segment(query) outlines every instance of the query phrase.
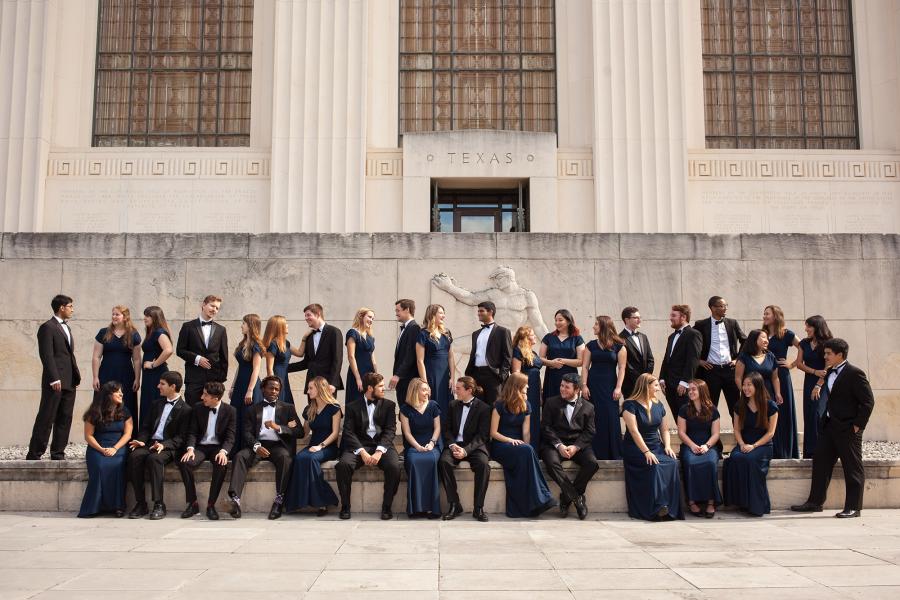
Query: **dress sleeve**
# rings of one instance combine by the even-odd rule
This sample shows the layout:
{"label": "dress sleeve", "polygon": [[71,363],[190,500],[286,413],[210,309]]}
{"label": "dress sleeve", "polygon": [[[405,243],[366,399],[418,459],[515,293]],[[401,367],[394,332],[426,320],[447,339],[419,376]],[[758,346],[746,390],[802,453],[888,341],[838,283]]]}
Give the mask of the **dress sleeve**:
{"label": "dress sleeve", "polygon": [[548,333],[542,338],[541,343],[549,347],[551,346],[550,340],[552,336],[552,333]]}
{"label": "dress sleeve", "polygon": [[676,415],[680,418],[683,418],[688,421],[688,408],[687,404],[686,404],[679,408],[678,415]]}
{"label": "dress sleeve", "polygon": [[577,335],[573,337],[574,343],[574,347],[576,348],[581,345],[585,343],[583,338],[581,335]]}
{"label": "dress sleeve", "polygon": [[141,345],[142,339],[140,334],[136,331],[134,331],[132,337],[132,347],[136,347]]}
{"label": "dress sleeve", "polygon": [[769,400],[768,405],[768,416],[771,416],[770,417],[774,414],[778,413],[778,407],[775,401],[773,400]]}
{"label": "dress sleeve", "polygon": [[359,341],[360,341],[355,329],[351,328],[349,328],[345,336],[345,343],[351,339],[353,339],[358,345]]}
{"label": "dress sleeve", "polygon": [[420,332],[416,341],[420,345],[427,346],[429,338],[429,335],[427,331],[423,329]]}
{"label": "dress sleeve", "polygon": [[512,357],[521,361],[523,360],[523,357],[521,352],[519,348],[517,347],[513,349]]}
{"label": "dress sleeve", "polygon": [[717,408],[714,407],[710,421],[711,423],[717,420],[720,420],[721,416]]}
{"label": "dress sleeve", "polygon": [[275,355],[278,353],[278,349],[277,345],[275,341],[272,341],[267,348],[267,352],[273,355]]}
{"label": "dress sleeve", "polygon": [[438,403],[432,400],[430,403],[431,404],[430,411],[430,415],[432,419],[436,417],[440,417],[442,413],[440,407]]}
{"label": "dress sleeve", "polygon": [[94,339],[99,343],[101,344],[105,343],[103,339],[106,334],[107,330],[107,328],[101,328],[96,335]]}
{"label": "dress sleeve", "polygon": [[622,408],[622,412],[628,412],[634,415],[636,415],[638,408],[635,402],[631,400],[626,400],[623,404]]}

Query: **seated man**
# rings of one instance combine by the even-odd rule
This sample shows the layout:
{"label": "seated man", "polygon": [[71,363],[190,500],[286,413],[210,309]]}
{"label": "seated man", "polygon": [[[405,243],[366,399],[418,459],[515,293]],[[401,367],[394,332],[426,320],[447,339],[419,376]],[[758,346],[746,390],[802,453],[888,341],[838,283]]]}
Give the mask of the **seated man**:
{"label": "seated man", "polygon": [[246,480],[247,472],[261,460],[271,461],[276,469],[275,486],[275,497],[268,516],[270,520],[278,519],[282,515],[284,499],[291,471],[291,465],[295,452],[296,433],[298,428],[302,431],[299,418],[293,405],[278,400],[282,385],[280,378],[274,375],[263,378],[262,385],[263,402],[249,408],[245,414],[244,425],[244,448],[235,457],[230,487],[228,493],[232,503],[231,516],[236,519],[241,517],[240,497]]}
{"label": "seated man", "polygon": [[179,463],[179,467],[185,488],[187,506],[182,514],[182,518],[189,518],[199,513],[194,474],[195,469],[207,459],[211,462],[213,471],[207,503],[206,514],[210,520],[219,520],[219,515],[214,507],[226,476],[228,456],[234,446],[236,425],[236,408],[221,401],[226,387],[220,382],[210,380],[204,386],[201,396],[201,404],[195,405],[186,436],[186,451]]}
{"label": "seated man", "polygon": [[400,473],[399,457],[393,446],[397,419],[395,402],[384,398],[384,377],[377,373],[367,373],[362,379],[365,402],[354,402],[347,406],[343,430],[343,452],[336,466],[336,475],[341,502],[340,519],[351,518],[351,488],[353,473],[363,465],[377,467],[384,472],[384,486],[381,517],[384,521],[393,518],[391,506],[399,485]]}
{"label": "seated man", "polygon": [[129,444],[131,451],[126,463],[126,472],[135,494],[136,503],[128,518],[140,518],[148,513],[145,492],[145,472],[149,473],[154,506],[150,516],[150,520],[158,520],[166,517],[166,509],[163,499],[164,472],[166,464],[176,461],[180,457],[191,412],[190,408],[181,395],[183,380],[181,374],[173,371],[167,371],[160,376],[160,382],[157,386],[162,397],[153,405],[149,418],[142,422],[140,431]]}
{"label": "seated man", "polygon": [[[563,376],[560,386],[560,395],[549,398],[544,402],[541,424],[541,457],[549,474],[561,489],[560,502],[561,517],[567,516],[570,504],[574,502],[579,519],[585,519],[588,513],[585,497],[586,486],[599,467],[592,448],[592,439],[595,431],[594,408],[590,402],[586,402],[578,392],[581,386],[581,380],[578,374],[570,373]],[[580,466],[574,481],[570,480],[562,466],[562,460],[571,460]]]}

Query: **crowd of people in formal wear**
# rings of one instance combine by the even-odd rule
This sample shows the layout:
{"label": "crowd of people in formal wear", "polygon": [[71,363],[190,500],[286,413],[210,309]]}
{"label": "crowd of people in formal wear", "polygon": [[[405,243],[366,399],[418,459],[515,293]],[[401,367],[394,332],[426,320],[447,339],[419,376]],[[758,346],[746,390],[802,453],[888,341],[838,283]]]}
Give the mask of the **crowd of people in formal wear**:
{"label": "crowd of people in formal wear", "polygon": [[[727,317],[727,301],[716,295],[708,300],[709,316],[690,325],[691,307],[679,304],[671,306],[669,335],[657,378],[655,358],[636,307],[622,309],[623,328],[618,332],[611,316],[597,316],[587,343],[568,309],[555,312],[554,329],[540,340],[528,324],[512,332],[496,322],[493,302],[478,303],[468,365],[459,376],[444,307],[429,304],[419,325],[413,299],[399,299],[394,306],[399,329],[390,379],[377,372],[372,308],[359,308],[346,335],[327,322],[321,304],[304,307],[307,328],[296,345],[290,344],[287,319],[245,314],[233,356],[238,366],[227,391],[229,354],[226,330],[216,319],[223,299],[210,294],[202,302],[198,318],[183,323],[176,340],[159,306],[145,308],[143,338],[125,306],[114,306],[110,323],[94,337],[92,360],[93,401],[83,417],[89,479],[79,517],[109,512],[124,517],[126,484],[131,484],[136,502],[128,517],[165,518],[164,469],[172,462],[181,471],[186,500],[183,519],[201,512],[193,473],[205,460],[212,464],[212,477],[205,514],[218,520],[216,504],[231,468],[226,491],[232,518],[241,517],[241,497],[249,471],[262,460],[274,464],[276,485],[269,519],[309,507],[321,516],[339,504],[341,519],[351,518],[351,488],[355,470],[370,466],[383,471],[382,519],[390,519],[403,468],[407,476],[406,512],[410,517],[454,519],[464,512],[455,470],[464,461],[474,474],[473,518],[486,522],[485,501],[492,459],[503,467],[508,517],[535,517],[555,507],[563,517],[573,508],[581,520],[588,515],[586,492],[600,460],[622,460],[629,515],[637,519],[660,520],[714,516],[720,504],[730,505],[758,517],[771,511],[766,479],[771,458],[800,458],[791,370],[803,372],[803,457],[814,459],[809,500],[791,508],[803,512],[821,511],[833,467],[840,457],[847,489],[843,517],[859,516],[863,500],[862,434],[875,404],[865,373],[848,362],[849,344],[833,336],[823,316],[808,317],[803,338],[788,329],[779,306],[765,306],[760,327],[745,334],[736,320]],[[50,459],[63,459],[80,378],[69,321],[74,311],[73,299],[60,294],[50,302],[54,315],[38,329],[38,348],[43,367],[41,400],[26,458],[40,459],[50,443]],[[724,461],[721,491],[718,476],[723,450],[718,403],[722,395],[734,426],[734,444]],[[291,390],[288,373],[307,371],[302,395]],[[322,473],[325,461],[335,461],[336,494]],[[173,354],[184,362],[184,376],[168,367]],[[543,471],[560,487],[558,499],[551,493]],[[681,450],[673,451],[670,427],[676,428]],[[398,423],[402,440],[402,459],[394,445]],[[387,389],[396,391],[397,402],[384,397]],[[344,350],[350,364],[342,377]],[[448,503],[442,510],[440,486]]]}

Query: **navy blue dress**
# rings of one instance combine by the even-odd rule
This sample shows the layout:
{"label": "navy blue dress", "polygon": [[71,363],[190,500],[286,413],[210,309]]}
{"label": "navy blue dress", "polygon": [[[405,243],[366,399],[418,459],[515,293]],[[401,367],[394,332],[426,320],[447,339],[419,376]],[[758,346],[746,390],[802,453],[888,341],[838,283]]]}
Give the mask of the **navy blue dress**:
{"label": "navy blue dress", "polygon": [[[239,345],[234,354],[238,367],[234,384],[234,391],[230,400],[231,405],[236,408],[236,440],[231,454],[234,455],[243,448],[243,429],[245,413],[250,407],[245,404],[244,399],[248,389],[253,369],[252,362],[252,353],[250,360],[244,359],[242,349]],[[259,377],[253,383],[252,404],[257,404],[263,401]],[[263,363],[263,352],[258,344],[254,344],[252,350],[253,354],[258,354],[261,358],[261,370]]]}
{"label": "navy blue dress", "polygon": [[[773,457],[777,459],[788,458],[799,458],[798,427],[790,369],[778,366],[778,371],[780,390],[783,401],[778,407],[779,415],[778,423],[773,440]],[[785,330],[784,336],[780,338],[769,336],[769,351],[774,354],[776,359],[785,359],[790,348],[795,338],[795,334],[790,330]]]}
{"label": "navy blue dress", "polygon": [[[133,421],[133,426],[136,432],[139,428],[139,424],[149,417],[152,406],[159,397],[158,385],[162,374],[168,370],[168,363],[163,363],[152,369],[142,368],[142,381],[140,391],[140,407],[139,420]],[[155,361],[162,353],[162,348],[158,341],[161,336],[170,337],[164,328],[158,328],[145,339],[141,346],[143,353],[142,363]]]}
{"label": "navy blue dress", "polygon": [[[570,336],[561,342],[558,335],[552,332],[544,336],[542,342],[547,348],[547,359],[577,359],[577,348],[585,343],[581,335]],[[578,367],[564,366],[558,369],[547,369],[544,376],[543,399],[559,395],[559,388],[563,376],[568,373],[578,373]]]}
{"label": "navy blue dress", "polygon": [[279,377],[282,382],[282,386],[279,400],[290,404],[294,404],[294,400],[291,389],[288,376],[288,365],[291,359],[290,343],[289,340],[285,340],[285,352],[279,350],[276,342],[272,341],[266,351],[274,357],[273,370],[273,374]]}
{"label": "navy blue dress", "polygon": [[659,464],[648,464],[644,455],[632,437],[630,432],[626,427],[622,447],[622,453],[625,476],[626,497],[629,515],[633,518],[648,520],[654,520],[662,508],[667,506],[669,517],[683,519],[683,512],[681,506],[681,489],[678,461],[666,455],[659,434],[659,428],[666,414],[666,410],[660,402],[652,403],[649,417],[644,406],[634,400],[626,400],[623,405],[623,412],[629,412],[635,416],[638,430],[646,446],[659,459]]}
{"label": "navy blue dress", "polygon": [[[431,400],[437,402],[442,414],[448,414],[450,398],[449,379],[449,353],[452,342],[452,338],[449,333],[441,335],[438,340],[434,340],[427,331],[421,330],[417,343],[425,348],[424,363],[428,384],[431,389]],[[405,404],[405,398],[399,399],[401,404]]]}
{"label": "navy blue dress", "polygon": [[[78,515],[80,517],[90,517],[106,511],[125,510],[125,488],[126,484],[125,467],[127,455],[127,445],[119,449],[113,457],[107,457],[88,445],[86,453],[86,462],[88,474],[88,482]],[[133,416],[125,407],[123,419],[100,425],[95,427],[94,436],[100,446],[106,448],[114,446],[123,435],[126,421]]]}
{"label": "navy blue dress", "polygon": [[[718,482],[718,462],[720,457],[718,447],[712,447],[704,454],[694,454],[687,444],[682,443],[679,453],[683,474],[685,493],[687,499],[693,501],[703,501],[714,500],[716,505],[721,504],[722,498]],[[685,419],[687,436],[698,446],[706,443],[712,435],[712,424],[720,419],[719,411],[714,407],[710,420],[704,421],[697,417],[692,418],[688,417],[688,405],[684,404],[679,411],[679,418]]]}
{"label": "navy blue dress", "polygon": [[[506,491],[506,515],[511,518],[526,517],[535,517],[556,505],[541,471],[536,452],[530,444],[514,445],[509,443],[491,440],[491,457],[503,466]],[[523,439],[523,425],[525,417],[531,414],[529,405],[523,413],[516,415],[508,411],[503,403],[499,401],[493,406],[499,415],[498,433],[513,439]]]}
{"label": "navy blue dress", "polygon": [[543,367],[543,363],[540,357],[535,353],[531,364],[525,364],[520,348],[514,348],[512,357],[521,361],[521,373],[528,377],[528,385],[527,400],[532,409],[530,424],[530,430],[531,436],[530,443],[535,451],[539,451],[541,426],[541,409],[542,405],[541,392],[541,381],[540,372]]}
{"label": "navy blue dress", "polygon": [[[297,453],[292,466],[292,474],[286,496],[285,504],[288,511],[298,510],[305,507],[314,507],[318,508],[338,505],[338,499],[332,488],[325,480],[321,466],[323,462],[338,459],[340,453],[337,440],[317,452],[310,452],[309,448],[323,442],[332,432],[333,415],[341,411],[339,405],[327,404],[310,423],[310,438],[308,446]],[[308,406],[303,413],[303,419],[307,418]]]}
{"label": "navy blue dress", "polygon": [[116,381],[122,384],[123,400],[125,406],[131,415],[138,415],[137,396],[133,389],[135,379],[133,359],[133,347],[141,347],[141,335],[135,331],[132,335],[132,348],[128,348],[125,343],[124,337],[117,337],[113,335],[110,341],[104,342],[104,338],[109,328],[101,328],[95,337],[96,341],[103,345],[103,352],[99,369],[100,386],[111,381]]}
{"label": "navy blue dress", "polygon": [[[823,386],[818,400],[812,400],[813,389],[820,378],[816,375],[806,373],[804,378],[803,401],[804,429],[803,458],[812,458],[817,444],[819,425],[819,407],[826,401],[827,386]],[[808,367],[817,370],[822,370],[826,368],[823,351],[821,343],[814,349],[809,339],[805,339],[800,342],[800,351],[802,355],[804,364]]]}
{"label": "navy blue dress", "polygon": [[[404,436],[404,467],[407,473],[407,514],[441,513],[439,483],[437,465],[442,449],[441,435],[437,435],[437,445],[429,452],[421,452],[412,448]],[[408,419],[410,432],[418,444],[424,446],[431,440],[434,433],[434,419],[440,417],[441,411],[436,402],[430,399],[422,414],[406,402],[400,405],[400,413]]]}
{"label": "navy blue dress", "polygon": [[[770,462],[773,456],[773,446],[771,442],[755,448],[749,453],[743,453],[737,445],[725,461],[723,467],[724,498],[726,505],[734,505],[756,516],[761,516],[770,512],[771,508],[766,481]],[[756,427],[756,413],[747,410],[747,423],[742,423],[741,434],[745,443],[754,444],[766,434],[766,429]],[[769,418],[778,412],[777,404],[771,400],[767,404]]]}
{"label": "navy blue dress", "polygon": [[618,351],[624,346],[614,343],[611,349],[603,349],[596,339],[587,343],[586,350],[591,355],[591,365],[588,371],[587,383],[595,411],[595,433],[592,446],[597,460],[620,460],[622,456],[621,452],[622,434],[620,420],[619,401],[612,398],[617,382]]}
{"label": "navy blue dress", "polygon": [[[354,355],[361,380],[367,373],[374,372],[374,366],[373,355],[375,348],[375,338],[368,334],[364,339],[357,330],[351,328],[346,335],[346,340],[354,339],[356,345]],[[348,367],[346,379],[345,403],[363,399],[364,391],[357,389],[356,379],[350,367]]]}

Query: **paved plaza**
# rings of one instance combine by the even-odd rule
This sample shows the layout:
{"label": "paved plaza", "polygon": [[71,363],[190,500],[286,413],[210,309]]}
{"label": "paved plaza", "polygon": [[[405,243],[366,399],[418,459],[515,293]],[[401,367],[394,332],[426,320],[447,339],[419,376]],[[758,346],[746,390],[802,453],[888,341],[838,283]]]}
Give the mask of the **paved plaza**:
{"label": "paved plaza", "polygon": [[158,522],[105,518],[82,520],[67,515],[0,513],[0,600],[37,599],[192,599],[324,599],[363,598],[370,600],[512,598],[534,600],[645,599],[900,598],[900,510],[866,510],[862,519],[836,520],[828,513],[800,515],[778,512],[759,520],[722,512],[718,518],[654,524],[630,520],[624,515],[594,514],[585,522],[548,515],[535,521],[514,521],[493,515],[490,524],[475,523],[467,515],[453,522],[397,520],[383,523],[374,515],[355,515],[351,521],[339,521],[335,516],[290,515],[275,523],[252,514],[235,523],[224,516],[218,524],[197,518],[184,522],[173,508],[169,518]]}

